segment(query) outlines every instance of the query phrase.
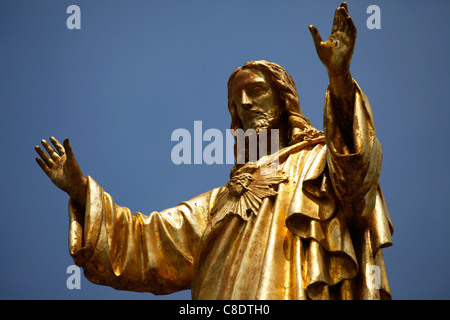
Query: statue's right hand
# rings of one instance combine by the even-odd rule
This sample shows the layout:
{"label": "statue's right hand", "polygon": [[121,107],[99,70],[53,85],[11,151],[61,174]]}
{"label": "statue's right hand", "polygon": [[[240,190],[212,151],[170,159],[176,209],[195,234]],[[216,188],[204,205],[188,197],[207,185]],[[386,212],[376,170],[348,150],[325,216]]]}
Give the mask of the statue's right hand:
{"label": "statue's right hand", "polygon": [[56,149],[56,151],[44,140],[40,141],[47,152],[46,154],[39,146],[34,147],[39,156],[35,159],[45,173],[58,188],[68,193],[71,198],[84,208],[86,203],[86,198],[87,182],[76,160],[69,142],[68,138],[64,139],[63,145],[55,138],[51,136],[50,140]]}

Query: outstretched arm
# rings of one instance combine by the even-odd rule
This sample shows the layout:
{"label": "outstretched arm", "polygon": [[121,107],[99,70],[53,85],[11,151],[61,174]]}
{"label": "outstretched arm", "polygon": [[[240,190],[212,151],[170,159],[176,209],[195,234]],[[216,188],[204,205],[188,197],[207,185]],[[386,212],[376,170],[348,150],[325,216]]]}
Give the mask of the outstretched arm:
{"label": "outstretched arm", "polygon": [[215,199],[217,191],[210,191],[170,209],[151,213],[147,216],[140,213],[132,214],[130,210],[115,204],[111,196],[105,192],[91,177],[84,177],[74,155],[68,139],[62,144],[51,136],[52,147],[47,141],[42,140],[42,148],[36,145],[35,149],[39,156],[36,161],[45,173],[57,187],[68,193],[71,198],[69,202],[69,250],[76,264],[84,268],[85,276],[92,282],[120,289],[138,291],[148,291],[158,294],[164,294],[186,289],[190,287],[194,259],[198,245],[209,218],[211,198]]}

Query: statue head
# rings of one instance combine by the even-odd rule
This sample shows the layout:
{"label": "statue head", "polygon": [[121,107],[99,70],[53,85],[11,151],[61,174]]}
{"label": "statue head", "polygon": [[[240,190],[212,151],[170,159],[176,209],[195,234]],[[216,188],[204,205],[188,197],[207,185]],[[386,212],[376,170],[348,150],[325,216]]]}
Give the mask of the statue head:
{"label": "statue head", "polygon": [[[236,69],[231,75],[228,82],[228,106],[231,116],[231,124],[230,128],[235,130],[240,128],[244,130],[252,128],[256,130],[263,128],[268,129],[278,128],[280,133],[288,136],[279,138],[284,139],[290,144],[317,137],[323,134],[312,126],[309,120],[301,113],[298,94],[295,84],[292,78],[285,69],[277,64],[262,60],[259,61],[251,61]],[[255,112],[245,112],[245,109],[251,109],[253,100],[259,106]],[[248,88],[248,90],[241,90],[244,88]]]}

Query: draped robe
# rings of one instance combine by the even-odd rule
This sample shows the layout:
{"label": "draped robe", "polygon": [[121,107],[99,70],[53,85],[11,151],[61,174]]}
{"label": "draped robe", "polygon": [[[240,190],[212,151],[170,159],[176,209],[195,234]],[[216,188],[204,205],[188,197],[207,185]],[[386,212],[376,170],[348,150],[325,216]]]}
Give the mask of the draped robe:
{"label": "draped robe", "polygon": [[[368,100],[355,81],[356,88],[352,134],[354,153],[349,153],[337,126],[328,89],[325,100],[324,125],[325,137],[301,142],[282,149],[276,154],[267,157],[278,157],[279,169],[275,175],[261,175],[261,168],[267,159],[263,158],[255,165],[246,164],[237,172],[250,182],[237,191],[232,188],[243,185],[235,181],[202,194],[173,208],[145,215],[141,213],[131,214],[130,209],[116,205],[112,198],[92,178],[88,177],[87,205],[84,212],[79,212],[73,201],[69,200],[69,250],[76,264],[82,267],[87,278],[93,283],[111,286],[117,289],[167,294],[190,288],[193,299],[390,299],[391,295],[381,248],[392,245],[393,228],[381,189],[378,182],[381,168],[382,151],[375,134],[371,109]],[[373,266],[378,270],[375,287],[370,285],[374,281]]]}

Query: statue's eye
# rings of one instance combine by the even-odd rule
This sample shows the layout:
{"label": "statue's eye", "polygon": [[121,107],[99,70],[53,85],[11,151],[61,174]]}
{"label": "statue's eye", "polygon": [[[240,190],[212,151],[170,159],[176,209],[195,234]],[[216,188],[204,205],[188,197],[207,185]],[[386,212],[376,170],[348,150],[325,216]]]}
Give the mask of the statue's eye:
{"label": "statue's eye", "polygon": [[265,86],[259,85],[255,85],[257,86],[251,86],[253,87],[249,88],[248,93],[253,96],[257,96],[263,94],[267,91],[267,88]]}

